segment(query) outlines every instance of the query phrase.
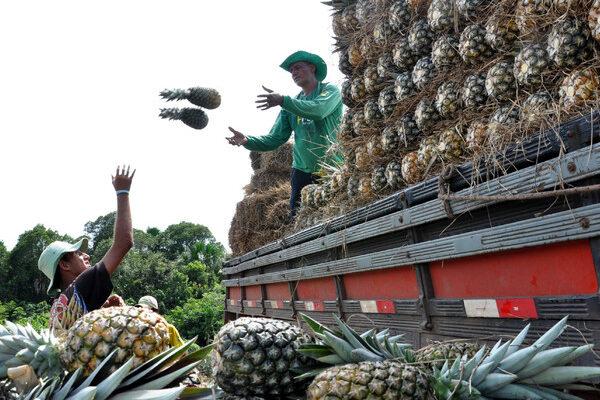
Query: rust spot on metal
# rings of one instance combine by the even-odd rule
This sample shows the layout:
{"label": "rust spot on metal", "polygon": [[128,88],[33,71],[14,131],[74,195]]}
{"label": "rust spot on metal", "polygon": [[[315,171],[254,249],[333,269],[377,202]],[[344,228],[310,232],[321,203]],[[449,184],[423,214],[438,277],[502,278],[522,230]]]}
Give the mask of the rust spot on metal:
{"label": "rust spot on metal", "polygon": [[398,221],[399,223],[403,223],[403,217],[401,216],[399,216]]}
{"label": "rust spot on metal", "polygon": [[568,171],[571,173],[575,173],[577,169],[577,168],[574,162],[569,162],[567,166]]}
{"label": "rust spot on metal", "polygon": [[580,220],[580,224],[583,229],[588,229],[590,226],[590,222],[588,218],[583,218]]}
{"label": "rust spot on metal", "polygon": [[406,200],[406,196],[404,192],[402,192],[399,196],[399,197],[401,201],[405,201]]}
{"label": "rust spot on metal", "polygon": [[406,257],[408,258],[412,257],[411,256],[410,252],[406,252]]}

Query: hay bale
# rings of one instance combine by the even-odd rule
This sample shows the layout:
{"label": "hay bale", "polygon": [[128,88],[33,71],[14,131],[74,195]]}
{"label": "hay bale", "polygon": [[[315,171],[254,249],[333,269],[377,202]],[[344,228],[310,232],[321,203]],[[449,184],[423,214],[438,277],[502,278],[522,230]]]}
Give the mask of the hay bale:
{"label": "hay bale", "polygon": [[289,198],[291,190],[289,184],[285,182],[262,192],[253,193],[246,196],[237,204],[236,211],[229,230],[229,242],[234,258],[281,238],[289,228]]}
{"label": "hay bale", "polygon": [[261,168],[262,163],[261,162],[262,154],[264,153],[260,152],[250,151],[249,155],[251,162],[251,166],[254,171],[255,171]]}
{"label": "hay bale", "polygon": [[262,153],[261,156],[261,170],[277,173],[291,173],[293,158],[293,145],[291,142],[287,142],[276,150]]}
{"label": "hay bale", "polygon": [[249,195],[255,193],[264,192],[268,190],[273,187],[288,183],[289,187],[290,173],[288,172],[276,172],[266,171],[261,169],[256,171],[252,176],[249,184],[244,187],[246,195]]}

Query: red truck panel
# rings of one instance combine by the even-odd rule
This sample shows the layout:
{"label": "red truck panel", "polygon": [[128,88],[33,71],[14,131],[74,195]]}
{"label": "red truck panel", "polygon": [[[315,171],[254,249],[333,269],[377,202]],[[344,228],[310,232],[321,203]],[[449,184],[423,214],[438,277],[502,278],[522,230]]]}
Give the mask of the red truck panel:
{"label": "red truck panel", "polygon": [[398,299],[419,298],[419,291],[416,276],[413,266],[404,266],[399,267],[344,275],[344,283],[346,291],[347,299],[357,300],[364,299]]}
{"label": "red truck panel", "polygon": [[260,300],[262,299],[260,285],[254,285],[250,286],[246,286],[246,300]]}
{"label": "red truck panel", "polygon": [[241,300],[241,287],[230,287],[229,290],[229,299],[236,300]]}
{"label": "red truck panel", "polygon": [[267,299],[274,300],[290,300],[291,298],[289,290],[289,284],[286,282],[280,282],[278,283],[271,283],[266,285],[266,295]]}
{"label": "red truck panel", "polygon": [[298,300],[335,300],[337,296],[336,295],[334,281],[332,277],[322,278],[299,281],[297,285],[296,290],[298,296]]}
{"label": "red truck panel", "polygon": [[436,298],[515,297],[592,294],[598,293],[598,284],[588,239],[573,241],[482,255],[430,263],[430,270]]}

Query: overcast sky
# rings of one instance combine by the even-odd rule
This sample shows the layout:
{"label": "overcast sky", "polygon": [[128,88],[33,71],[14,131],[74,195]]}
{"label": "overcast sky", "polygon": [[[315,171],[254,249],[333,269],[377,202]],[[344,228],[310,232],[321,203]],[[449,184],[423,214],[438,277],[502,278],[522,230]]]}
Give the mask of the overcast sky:
{"label": "overcast sky", "polygon": [[[252,172],[247,150],[230,146],[225,139],[229,125],[247,134],[267,134],[279,110],[257,111],[254,101],[264,85],[283,94],[296,95],[300,90],[278,65],[293,51],[302,49],[322,55],[329,67],[328,81],[341,85],[343,76],[337,68],[337,54],[333,54],[330,9],[316,0],[204,1],[198,0],[143,1],[139,0],[71,1],[3,1],[0,6],[0,34],[2,38],[2,54],[0,111],[2,193],[0,203],[0,239],[10,251],[16,243],[19,235],[38,224],[74,237],[83,234],[84,224],[116,209],[116,200],[110,177],[117,164],[130,164],[137,169],[130,196],[135,229],[157,227],[162,230],[171,224],[186,221],[206,225],[219,241],[229,248],[228,233],[236,205],[243,197],[243,188],[249,181]],[[179,122],[158,119],[160,107],[189,106],[186,102],[165,102],[157,95],[164,88],[187,88],[194,86],[214,87],[221,92],[222,104],[217,110],[208,110],[209,125],[199,132]]]}

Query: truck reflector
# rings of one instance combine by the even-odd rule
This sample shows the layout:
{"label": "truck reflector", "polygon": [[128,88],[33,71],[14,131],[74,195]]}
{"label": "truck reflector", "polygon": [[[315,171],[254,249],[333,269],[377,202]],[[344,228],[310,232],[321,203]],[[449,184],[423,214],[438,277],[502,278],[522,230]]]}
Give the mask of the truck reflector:
{"label": "truck reflector", "polygon": [[464,306],[467,317],[494,318],[538,318],[534,300],[531,298],[519,298],[517,299],[472,299],[464,300]]}
{"label": "truck reflector", "polygon": [[319,302],[315,301],[316,302],[310,301],[306,301],[304,302],[305,308],[305,310],[310,311],[325,311],[323,302]]}
{"label": "truck reflector", "polygon": [[393,301],[389,300],[380,301],[370,300],[364,300],[360,301],[360,305],[362,313],[395,313],[395,309],[394,306]]}

